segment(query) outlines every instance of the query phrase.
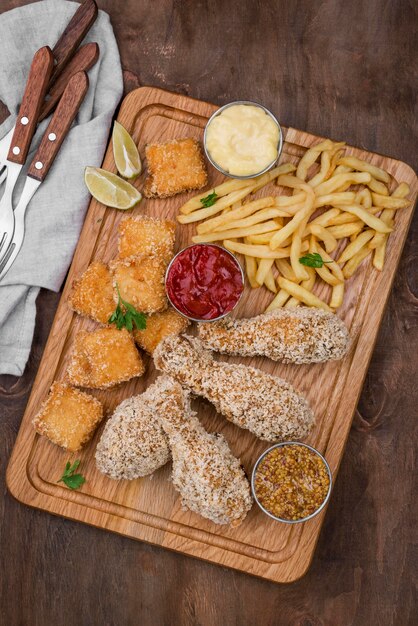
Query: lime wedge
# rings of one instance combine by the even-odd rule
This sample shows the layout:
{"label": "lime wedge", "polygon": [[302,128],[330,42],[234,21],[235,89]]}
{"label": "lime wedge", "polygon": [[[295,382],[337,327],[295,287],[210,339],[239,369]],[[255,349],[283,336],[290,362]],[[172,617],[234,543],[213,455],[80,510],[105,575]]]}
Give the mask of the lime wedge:
{"label": "lime wedge", "polygon": [[104,205],[122,210],[126,210],[132,208],[141,201],[142,197],[141,193],[133,186],[129,183],[116,175],[100,168],[86,167],[84,179],[88,189],[93,197]]}
{"label": "lime wedge", "polygon": [[130,179],[136,177],[141,173],[142,167],[140,158],[136,144],[125,128],[115,120],[112,134],[113,148],[113,152],[115,161],[119,174],[125,178]]}

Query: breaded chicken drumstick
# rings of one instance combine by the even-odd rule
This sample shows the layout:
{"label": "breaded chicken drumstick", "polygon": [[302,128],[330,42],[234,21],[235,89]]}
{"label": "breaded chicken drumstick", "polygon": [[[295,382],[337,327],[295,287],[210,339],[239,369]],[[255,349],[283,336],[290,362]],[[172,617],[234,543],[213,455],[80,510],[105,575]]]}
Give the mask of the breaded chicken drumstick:
{"label": "breaded chicken drumstick", "polygon": [[163,376],[148,391],[153,390],[151,400],[163,429],[168,437],[173,459],[172,482],[181,495],[183,506],[218,524],[228,524],[235,528],[243,521],[252,504],[250,486],[238,459],[233,456],[226,441],[221,434],[209,434],[201,425],[195,414],[190,409],[189,394],[171,377]]}
{"label": "breaded chicken drumstick", "polygon": [[346,354],[350,344],[350,338],[346,326],[336,315],[317,308],[297,307],[290,309],[279,309],[248,319],[234,319],[199,325],[199,336],[206,348],[225,354],[248,356],[265,356],[275,361],[298,364],[321,362],[340,359]]}
{"label": "breaded chicken drumstick", "polygon": [[236,425],[249,430],[260,438],[268,441],[287,440],[303,438],[312,428],[314,421],[314,416],[305,399],[296,393],[290,384],[277,377],[272,376],[257,369],[243,365],[235,365],[214,361],[211,353],[205,349],[199,339],[184,335],[167,337],[157,347],[154,353],[154,361],[157,368],[172,377],[194,394],[202,396],[211,402],[219,412]]}

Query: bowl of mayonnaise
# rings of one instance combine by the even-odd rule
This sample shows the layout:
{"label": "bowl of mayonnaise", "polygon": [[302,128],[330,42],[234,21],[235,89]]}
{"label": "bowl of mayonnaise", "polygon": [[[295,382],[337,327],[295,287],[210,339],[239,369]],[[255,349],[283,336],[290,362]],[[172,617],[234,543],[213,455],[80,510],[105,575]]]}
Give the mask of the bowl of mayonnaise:
{"label": "bowl of mayonnaise", "polygon": [[282,150],[283,138],[280,124],[273,114],[262,105],[249,101],[236,101],[223,106],[214,113],[207,122],[204,133],[204,147],[206,155],[211,164],[222,173],[228,177],[242,179],[252,178],[266,172],[274,166],[278,159]]}

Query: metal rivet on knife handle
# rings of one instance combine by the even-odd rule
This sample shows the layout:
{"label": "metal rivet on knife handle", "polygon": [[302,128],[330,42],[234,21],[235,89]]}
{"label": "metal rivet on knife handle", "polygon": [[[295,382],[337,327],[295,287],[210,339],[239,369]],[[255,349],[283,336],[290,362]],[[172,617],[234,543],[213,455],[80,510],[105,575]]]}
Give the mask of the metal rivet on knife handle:
{"label": "metal rivet on knife handle", "polygon": [[97,43],[93,42],[84,45],[79,48],[72,59],[62,72],[49,92],[47,101],[45,101],[42,107],[38,122],[42,121],[55,107],[70,79],[74,74],[80,71],[88,71],[96,62],[99,56],[99,47]]}
{"label": "metal rivet on knife handle", "polygon": [[[89,82],[86,72],[77,72],[70,80],[62,96],[43,136],[40,145],[28,170],[28,176],[42,182],[47,174],[66,136],[88,89]],[[48,137],[53,134],[57,137],[53,142]]]}
{"label": "metal rivet on knife handle", "polygon": [[98,8],[95,0],[85,0],[79,7],[75,13],[56,44],[52,50],[56,63],[54,67],[51,80],[51,84],[55,82],[76,51],[79,45],[94,22],[98,13]]}
{"label": "metal rivet on knife handle", "polygon": [[53,59],[52,52],[47,45],[37,51],[34,56],[29,73],[21,105],[19,110],[18,119],[22,120],[26,118],[29,122],[16,125],[10,145],[10,149],[7,158],[12,162],[22,165],[26,160],[31,141],[35,130],[42,103],[43,103],[53,67]]}

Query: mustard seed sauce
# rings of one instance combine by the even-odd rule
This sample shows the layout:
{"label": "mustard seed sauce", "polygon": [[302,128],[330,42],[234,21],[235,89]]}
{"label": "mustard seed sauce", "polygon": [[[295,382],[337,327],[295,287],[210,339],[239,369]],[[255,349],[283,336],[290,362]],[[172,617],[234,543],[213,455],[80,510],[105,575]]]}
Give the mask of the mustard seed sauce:
{"label": "mustard seed sauce", "polygon": [[312,515],[321,505],[327,496],[330,484],[330,480],[327,468],[320,456],[307,447],[300,445],[288,445],[275,448],[266,454],[258,466],[255,474],[254,487],[256,496],[260,504],[275,517],[290,521],[296,521]]}

